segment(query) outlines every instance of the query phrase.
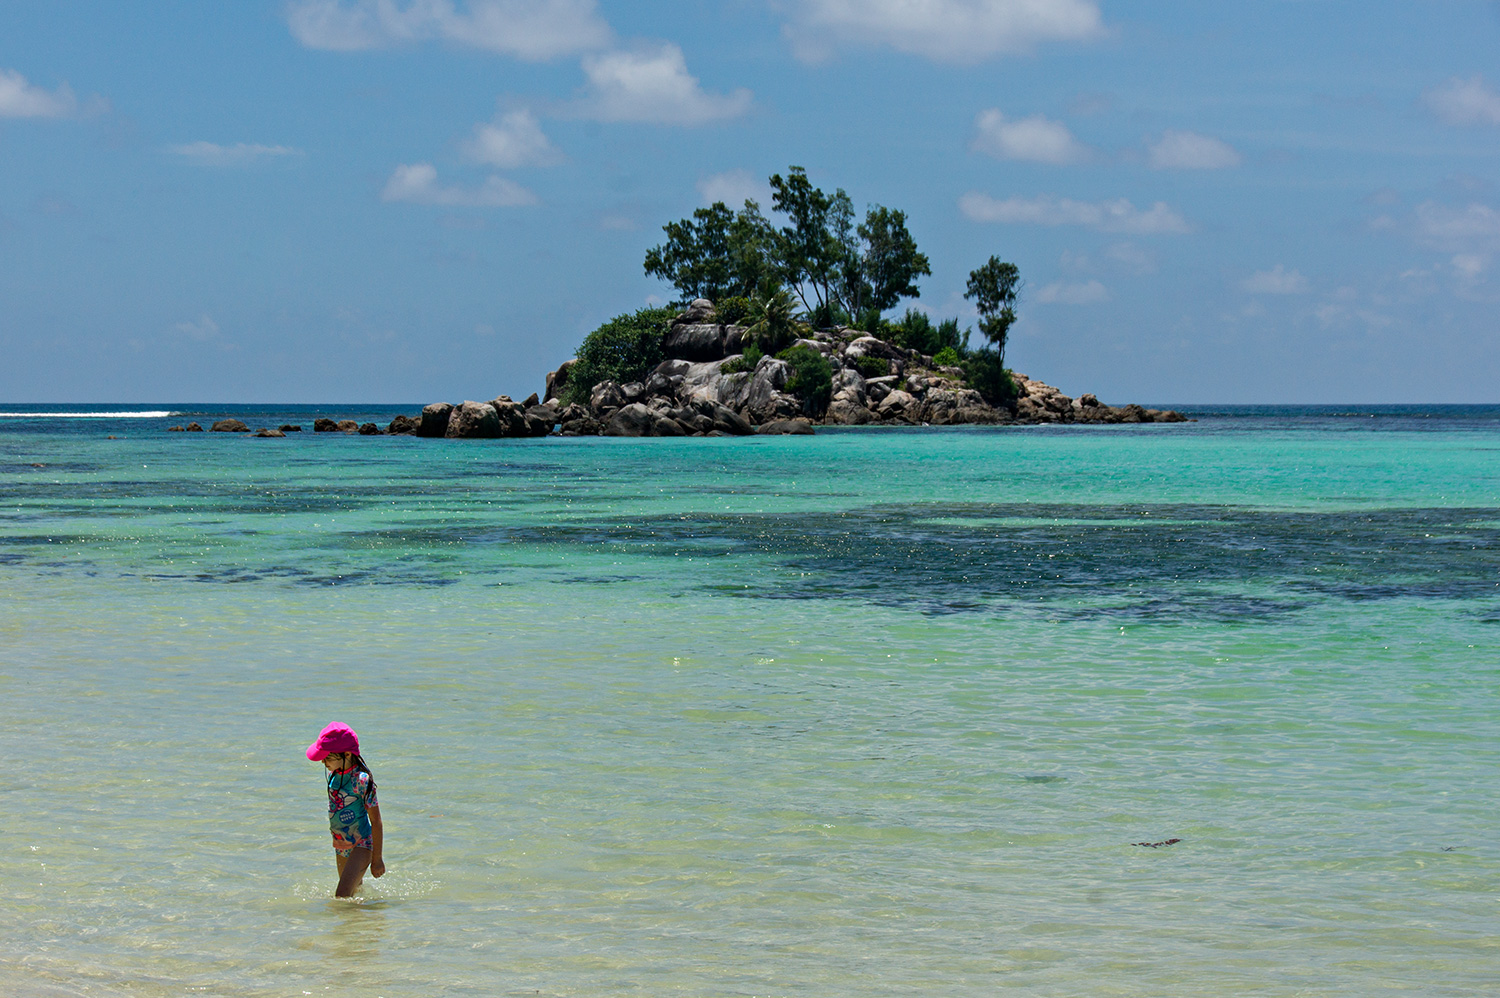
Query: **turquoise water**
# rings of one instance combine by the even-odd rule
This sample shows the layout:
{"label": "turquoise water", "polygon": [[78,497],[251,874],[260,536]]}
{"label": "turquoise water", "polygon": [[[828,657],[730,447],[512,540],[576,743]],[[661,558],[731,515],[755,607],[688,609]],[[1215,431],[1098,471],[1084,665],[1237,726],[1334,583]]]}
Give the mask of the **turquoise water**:
{"label": "turquoise water", "polygon": [[[1490,995],[1500,974],[1500,805],[1500,409],[1224,410],[1179,426],[826,433],[811,438],[441,441],[305,433],[282,440],[162,432],[168,424],[235,414],[254,425],[312,421],[312,411],[162,407],[163,417],[0,416],[0,756],[4,833],[0,864],[0,991],[22,995],[1039,995]],[[333,718],[356,726],[381,789],[389,874],[336,902],[321,776],[301,750]],[[388,421],[381,408],[326,414]]]}

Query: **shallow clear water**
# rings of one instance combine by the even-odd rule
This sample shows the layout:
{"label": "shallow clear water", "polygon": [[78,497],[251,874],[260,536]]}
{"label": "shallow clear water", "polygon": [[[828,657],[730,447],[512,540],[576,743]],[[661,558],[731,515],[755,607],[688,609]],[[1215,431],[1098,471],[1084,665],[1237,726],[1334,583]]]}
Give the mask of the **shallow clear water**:
{"label": "shallow clear water", "polygon": [[[313,411],[144,406],[172,417],[0,416],[1,752],[0,990],[25,995],[993,995],[1489,995],[1500,972],[1500,812],[1494,792],[1500,733],[1500,409],[1226,409],[1181,426],[828,433],[809,438],[447,442],[305,433],[282,440],[162,432],[170,424],[237,414],[253,425],[311,421]],[[335,901],[320,769],[301,754],[318,729],[336,717],[356,726],[380,786],[389,872],[351,903]],[[100,409],[1,404],[4,413]],[[399,409],[326,414],[384,421]]]}

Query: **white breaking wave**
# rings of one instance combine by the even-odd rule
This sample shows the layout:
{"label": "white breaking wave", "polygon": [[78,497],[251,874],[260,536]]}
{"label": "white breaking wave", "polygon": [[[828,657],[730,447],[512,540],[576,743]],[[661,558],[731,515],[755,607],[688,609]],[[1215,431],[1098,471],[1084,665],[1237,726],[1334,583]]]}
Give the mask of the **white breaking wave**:
{"label": "white breaking wave", "polygon": [[149,411],[80,412],[0,412],[0,418],[165,418],[178,414],[172,411],[153,410]]}

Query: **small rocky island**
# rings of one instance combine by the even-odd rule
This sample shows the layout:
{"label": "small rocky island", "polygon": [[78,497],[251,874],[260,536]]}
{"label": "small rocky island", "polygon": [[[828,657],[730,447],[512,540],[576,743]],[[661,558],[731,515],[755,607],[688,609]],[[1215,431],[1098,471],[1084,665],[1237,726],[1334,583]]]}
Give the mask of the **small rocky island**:
{"label": "small rocky island", "polygon": [[[1075,397],[1004,367],[1005,348],[1022,290],[1019,268],[995,255],[969,273],[963,297],[973,303],[982,342],[974,347],[956,317],[934,323],[928,313],[908,307],[901,318],[887,318],[901,301],[920,298],[919,277],[931,275],[930,260],[916,247],[903,211],[872,203],[859,223],[852,200],[841,187],[830,194],[813,185],[804,168],[770,175],[772,218],[749,198],[738,211],[719,201],[663,226],[664,242],[645,252],[643,273],[674,285],[686,309],[646,308],[610,319],[585,337],[574,357],[549,374],[543,391],[518,403],[510,398],[427,405],[418,416],[397,416],[384,430],[372,423],[318,419],[314,430],[454,438],[494,438],[557,435],[685,436],[813,433],[815,426],[923,426],[1070,423],[1096,424],[1186,421],[1179,412],[1103,404],[1090,392]],[[239,420],[223,420],[214,430],[249,432]],[[279,437],[300,427],[256,430],[258,435]]]}
{"label": "small rocky island", "polygon": [[[829,370],[828,399],[816,414],[809,412],[808,399],[791,391],[794,363],[768,354],[746,364],[747,352],[754,358],[745,326],[719,322],[714,303],[699,298],[672,319],[661,341],[662,359],[643,380],[624,383],[608,380],[585,386],[573,382],[578,360],[568,360],[547,376],[544,392],[518,402],[505,395],[492,400],[432,403],[414,416],[397,416],[387,427],[328,419],[316,420],[315,431],[450,438],[490,438],[598,435],[621,436],[711,436],[814,433],[814,426],[923,426],[1070,423],[1088,424],[1182,422],[1187,418],[1176,411],[1104,404],[1089,392],[1073,398],[1052,386],[1011,371],[1015,394],[1003,404],[992,404],[966,382],[963,368],[936,363],[934,358],[845,326],[806,332],[790,349],[804,348],[825,359]],[[237,419],[214,423],[212,430],[248,432],[250,428]],[[258,435],[279,436],[294,427],[258,430]]]}

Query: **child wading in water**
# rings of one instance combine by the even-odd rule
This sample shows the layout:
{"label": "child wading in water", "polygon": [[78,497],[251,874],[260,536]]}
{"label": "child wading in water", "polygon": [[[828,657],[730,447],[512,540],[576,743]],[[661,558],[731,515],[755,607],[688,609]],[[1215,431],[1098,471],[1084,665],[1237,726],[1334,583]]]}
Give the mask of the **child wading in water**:
{"label": "child wading in water", "polygon": [[329,819],[339,876],[336,897],[349,897],[360,884],[367,868],[376,879],[386,872],[382,857],[383,831],[375,783],[368,767],[360,755],[357,735],[349,726],[335,721],[325,727],[315,742],[307,748],[307,759],[323,762],[328,772]]}

